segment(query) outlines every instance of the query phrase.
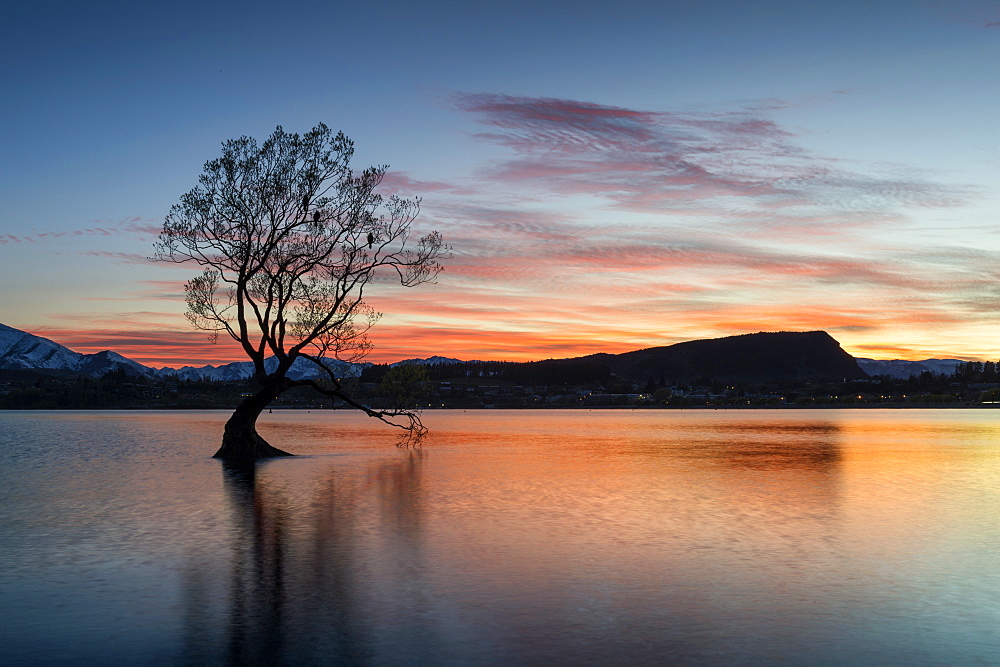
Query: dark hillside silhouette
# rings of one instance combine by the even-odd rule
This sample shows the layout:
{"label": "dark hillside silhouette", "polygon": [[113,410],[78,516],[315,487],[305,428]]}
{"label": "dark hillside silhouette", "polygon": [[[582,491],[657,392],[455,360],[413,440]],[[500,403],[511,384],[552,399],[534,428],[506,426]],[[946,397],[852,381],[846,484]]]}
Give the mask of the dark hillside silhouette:
{"label": "dark hillside silhouette", "polygon": [[598,354],[567,360],[563,363],[584,363],[605,365],[611,372],[622,377],[639,381],[651,376],[675,382],[691,382],[704,378],[725,382],[762,382],[778,380],[829,380],[858,379],[867,377],[854,358],[842,349],[837,341],[825,331],[755,333],[715,339],[697,340],[614,355]]}
{"label": "dark hillside silhouette", "polygon": [[[714,339],[699,340],[617,354],[600,353],[581,357],[530,362],[467,362],[429,367],[430,379],[443,380],[453,377],[490,377],[527,386],[607,383],[613,376],[641,384],[652,378],[671,383],[695,383],[702,381],[764,383],[789,380],[808,381],[836,381],[860,379],[869,377],[834,338],[824,331],[756,333]],[[364,370],[362,381],[378,381],[386,366],[374,366]]]}

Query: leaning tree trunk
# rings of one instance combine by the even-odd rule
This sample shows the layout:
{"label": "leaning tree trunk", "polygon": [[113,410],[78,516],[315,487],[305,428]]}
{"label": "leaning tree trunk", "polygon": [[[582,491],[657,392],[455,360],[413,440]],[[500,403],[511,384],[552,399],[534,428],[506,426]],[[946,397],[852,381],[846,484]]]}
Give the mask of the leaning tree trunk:
{"label": "leaning tree trunk", "polygon": [[263,458],[293,455],[269,444],[258,434],[255,427],[258,416],[282,391],[276,383],[267,385],[256,393],[242,401],[226,424],[221,447],[215,454],[214,458],[253,460]]}

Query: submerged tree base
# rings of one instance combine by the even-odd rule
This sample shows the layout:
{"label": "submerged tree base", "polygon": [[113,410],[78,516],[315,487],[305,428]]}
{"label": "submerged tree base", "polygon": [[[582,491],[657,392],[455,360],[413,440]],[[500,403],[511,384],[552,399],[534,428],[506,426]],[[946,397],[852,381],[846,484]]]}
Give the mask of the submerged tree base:
{"label": "submerged tree base", "polygon": [[294,454],[281,450],[271,445],[258,436],[255,440],[248,442],[235,443],[224,440],[222,446],[212,457],[229,460],[254,460],[266,458],[289,456],[294,456]]}
{"label": "submerged tree base", "polygon": [[226,424],[222,444],[213,457],[230,460],[251,460],[294,455],[271,445],[257,433],[254,424],[256,415],[249,419],[238,410]]}

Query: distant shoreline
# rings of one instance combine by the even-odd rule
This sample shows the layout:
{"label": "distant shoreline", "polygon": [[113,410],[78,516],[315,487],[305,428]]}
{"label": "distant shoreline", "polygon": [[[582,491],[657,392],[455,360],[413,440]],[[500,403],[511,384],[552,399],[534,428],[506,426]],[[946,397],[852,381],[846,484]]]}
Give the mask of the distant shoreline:
{"label": "distant shoreline", "polygon": [[[826,410],[879,410],[948,409],[979,410],[1000,409],[1000,404],[859,404],[855,405],[807,405],[733,406],[696,405],[680,406],[510,406],[424,408],[417,412],[458,411],[593,411],[597,410],[620,411],[703,411],[707,410],[746,411],[774,410],[781,411]],[[228,407],[144,407],[120,408],[1,408],[0,412],[143,412],[232,412],[234,408]],[[273,412],[360,412],[354,408],[321,406],[311,407],[292,407],[282,406],[273,408]]]}

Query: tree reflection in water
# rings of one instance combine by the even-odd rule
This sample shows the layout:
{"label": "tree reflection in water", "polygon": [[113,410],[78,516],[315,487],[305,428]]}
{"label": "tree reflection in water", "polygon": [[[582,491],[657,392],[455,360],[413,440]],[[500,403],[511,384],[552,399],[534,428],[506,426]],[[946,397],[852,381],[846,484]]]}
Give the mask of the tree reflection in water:
{"label": "tree reflection in water", "polygon": [[[407,587],[406,579],[420,567],[420,534],[421,452],[410,452],[402,459],[371,466],[365,473],[355,478],[332,466],[324,471],[323,476],[298,488],[283,476],[267,474],[271,462],[241,464],[223,462],[223,482],[231,525],[227,591],[207,579],[205,569],[192,563],[184,584],[186,659],[195,662],[224,660],[234,664],[321,663],[353,664],[370,662],[379,649],[371,635],[371,615],[392,616],[392,611],[372,607],[372,588],[380,585]],[[371,539],[382,540],[383,561],[371,563],[361,555],[371,553]],[[227,608],[217,616],[207,609],[215,600]],[[213,628],[212,618],[224,618],[224,626]]]}
{"label": "tree reflection in water", "polygon": [[228,658],[232,663],[273,662],[281,655],[284,641],[284,591],[287,505],[279,493],[269,494],[264,486],[258,489],[256,464],[223,462],[224,484],[235,529],[231,558],[230,609],[228,617]]}

